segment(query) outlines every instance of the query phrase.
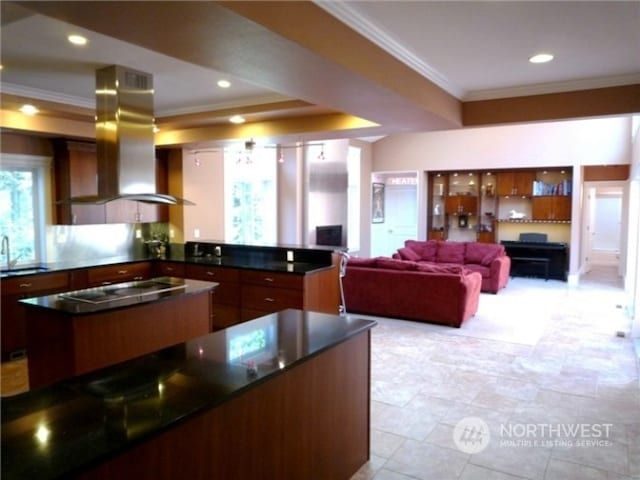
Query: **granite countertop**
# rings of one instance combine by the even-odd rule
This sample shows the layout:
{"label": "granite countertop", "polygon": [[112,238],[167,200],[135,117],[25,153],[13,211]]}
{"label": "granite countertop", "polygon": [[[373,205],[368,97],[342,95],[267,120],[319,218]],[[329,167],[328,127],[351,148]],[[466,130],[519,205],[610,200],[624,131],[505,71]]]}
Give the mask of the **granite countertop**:
{"label": "granite countertop", "polygon": [[237,325],[134,360],[20,395],[3,399],[1,408],[2,418],[2,477],[8,479],[20,478],[45,479],[65,477],[131,448],[138,442],[160,433],[188,417],[231,400],[242,392],[270,379],[323,351],[375,326],[375,321],[297,310],[286,310]]}
{"label": "granite countertop", "polygon": [[[126,255],[110,257],[43,263],[36,265],[22,268],[18,267],[8,272],[4,271],[0,274],[0,278],[10,278],[20,276],[113,265],[146,261],[171,261],[189,264],[197,264],[244,269],[254,269],[303,275],[333,267],[330,260],[317,261],[319,256],[330,258],[332,250],[327,248],[309,248],[278,246],[255,246],[223,244],[224,251],[230,253],[218,257],[210,252],[214,245],[201,242],[197,244],[208,247],[202,249],[199,255],[192,255],[178,249],[174,252],[168,252],[164,257],[160,258],[148,255]],[[296,261],[286,261],[284,257],[290,247],[296,254]]]}
{"label": "granite countertop", "polygon": [[153,279],[120,283],[30,298],[19,300],[22,304],[28,307],[42,308],[72,315],[80,315],[96,313],[148,303],[169,300],[188,295],[194,295],[217,287],[219,283],[171,277],[157,277]]}

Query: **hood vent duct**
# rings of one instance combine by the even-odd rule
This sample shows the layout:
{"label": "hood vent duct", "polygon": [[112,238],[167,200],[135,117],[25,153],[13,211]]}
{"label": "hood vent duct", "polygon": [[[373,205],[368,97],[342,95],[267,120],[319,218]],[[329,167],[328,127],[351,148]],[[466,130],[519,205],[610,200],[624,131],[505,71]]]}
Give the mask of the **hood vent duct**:
{"label": "hood vent duct", "polygon": [[96,137],[98,168],[98,196],[73,197],[69,203],[80,203],[103,204],[113,200],[125,199],[150,203],[173,205],[195,205],[191,202],[174,196],[156,193],[156,168],[154,138],[153,93],[153,80],[152,75],[116,65],[101,69],[96,72]]}

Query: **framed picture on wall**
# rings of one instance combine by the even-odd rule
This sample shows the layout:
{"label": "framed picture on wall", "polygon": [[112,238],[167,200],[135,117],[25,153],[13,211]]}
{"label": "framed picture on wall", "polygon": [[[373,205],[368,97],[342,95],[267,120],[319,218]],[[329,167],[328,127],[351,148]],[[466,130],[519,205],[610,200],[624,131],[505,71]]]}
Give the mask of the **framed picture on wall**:
{"label": "framed picture on wall", "polygon": [[385,214],[384,210],[385,206],[385,185],[382,183],[372,183],[372,223],[384,223],[385,218]]}

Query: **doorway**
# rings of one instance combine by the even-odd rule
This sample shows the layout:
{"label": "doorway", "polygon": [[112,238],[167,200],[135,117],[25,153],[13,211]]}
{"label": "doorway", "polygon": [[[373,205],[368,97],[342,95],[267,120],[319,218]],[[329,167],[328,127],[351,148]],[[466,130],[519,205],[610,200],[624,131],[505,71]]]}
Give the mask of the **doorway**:
{"label": "doorway", "polygon": [[383,174],[377,173],[372,176],[372,183],[384,185],[384,220],[375,219],[371,225],[371,256],[390,256],[403,246],[406,239],[417,239],[418,201],[417,172],[410,172],[402,173],[396,172],[392,174]]}
{"label": "doorway", "polygon": [[583,273],[588,273],[594,268],[609,267],[619,273],[621,268],[621,255],[622,220],[624,193],[624,182],[585,182],[585,194],[584,203],[585,207]]}

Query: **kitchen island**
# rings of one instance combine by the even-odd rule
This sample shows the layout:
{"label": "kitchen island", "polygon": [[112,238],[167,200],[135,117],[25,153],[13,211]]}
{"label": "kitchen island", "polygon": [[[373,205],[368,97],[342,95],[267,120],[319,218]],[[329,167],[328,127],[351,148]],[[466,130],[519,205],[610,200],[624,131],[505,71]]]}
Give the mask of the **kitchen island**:
{"label": "kitchen island", "polygon": [[37,388],[76,375],[82,374],[140,356],[212,332],[212,296],[217,284],[212,282],[168,277],[158,277],[151,280],[128,282],[20,300],[27,310],[27,346],[29,353],[29,381],[31,388]]}
{"label": "kitchen island", "polygon": [[96,478],[189,479],[349,479],[369,457],[370,331],[375,321],[287,309],[192,340],[136,359],[2,401],[2,477],[8,479]]}

